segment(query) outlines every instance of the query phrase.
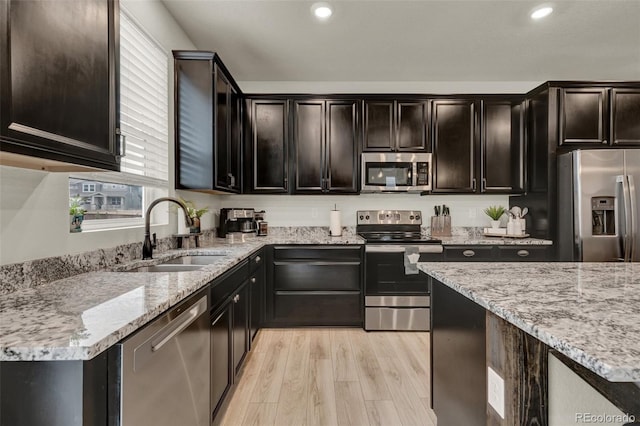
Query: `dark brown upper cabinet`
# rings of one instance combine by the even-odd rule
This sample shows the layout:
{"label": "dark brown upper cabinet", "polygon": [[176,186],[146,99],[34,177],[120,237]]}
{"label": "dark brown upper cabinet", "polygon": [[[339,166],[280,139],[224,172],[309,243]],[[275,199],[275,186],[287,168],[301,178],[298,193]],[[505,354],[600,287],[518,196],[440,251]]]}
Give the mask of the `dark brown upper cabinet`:
{"label": "dark brown upper cabinet", "polygon": [[293,104],[293,132],[292,149],[294,160],[291,166],[295,180],[293,193],[358,193],[358,156],[359,134],[358,122],[359,112],[359,102],[355,100],[295,100]]}
{"label": "dark brown upper cabinet", "polygon": [[245,117],[248,129],[245,147],[245,162],[246,180],[245,191],[249,193],[287,193],[289,189],[288,175],[289,171],[289,156],[288,152],[289,130],[289,109],[287,99],[269,98],[246,99],[246,109],[248,113]]}
{"label": "dark brown upper cabinet", "polygon": [[520,193],[524,191],[524,107],[522,99],[513,100],[483,100],[481,114],[481,138],[480,143],[481,153],[480,171],[481,175],[480,192],[485,193]]}
{"label": "dark brown upper cabinet", "polygon": [[118,78],[119,38],[118,18],[119,14],[118,0],[92,0],[64,2],[7,0],[0,2],[0,112],[0,163],[4,164],[55,171],[83,170],[93,168],[116,171],[120,170],[120,155],[123,149],[119,134]]}
{"label": "dark brown upper cabinet", "polygon": [[459,193],[471,193],[476,192],[477,185],[476,170],[476,141],[478,137],[477,126],[477,105],[475,100],[455,99],[441,99],[433,101],[432,110],[433,164],[433,181],[432,192]]}
{"label": "dark brown upper cabinet", "polygon": [[561,88],[559,95],[559,145],[590,145],[607,144],[608,93],[607,88]]}
{"label": "dark brown upper cabinet", "polygon": [[363,152],[416,151],[428,151],[428,133],[429,102],[425,100],[364,100],[364,129]]}
{"label": "dark brown upper cabinet", "polygon": [[611,112],[610,116],[611,138],[612,145],[640,145],[640,88],[615,88],[611,90]]}
{"label": "dark brown upper cabinet", "polygon": [[213,52],[199,51],[174,51],[176,95],[175,100],[176,134],[176,188],[181,189],[216,192],[241,192],[241,182],[241,91],[217,54]]}

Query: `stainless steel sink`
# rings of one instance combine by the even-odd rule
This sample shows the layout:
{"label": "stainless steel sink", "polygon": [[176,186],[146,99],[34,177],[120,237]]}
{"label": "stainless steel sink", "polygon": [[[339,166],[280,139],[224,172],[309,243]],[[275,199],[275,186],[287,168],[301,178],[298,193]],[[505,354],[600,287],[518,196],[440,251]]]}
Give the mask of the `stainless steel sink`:
{"label": "stainless steel sink", "polygon": [[207,265],[215,263],[227,255],[223,254],[220,254],[218,255],[189,255],[180,257],[163,262],[161,265]]}
{"label": "stainless steel sink", "polygon": [[128,272],[182,272],[195,271],[201,269],[206,265],[182,264],[160,264],[158,265],[144,266],[129,270]]}

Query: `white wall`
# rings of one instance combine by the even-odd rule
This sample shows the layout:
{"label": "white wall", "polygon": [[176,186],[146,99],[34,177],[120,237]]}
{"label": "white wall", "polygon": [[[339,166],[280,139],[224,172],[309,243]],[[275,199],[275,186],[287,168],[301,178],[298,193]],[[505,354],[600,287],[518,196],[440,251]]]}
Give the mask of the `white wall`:
{"label": "white wall", "polygon": [[[144,232],[142,228],[77,233],[73,234],[69,233],[68,216],[68,173],[51,173],[0,166],[0,264],[7,264],[51,256],[57,256],[142,241]],[[167,51],[172,64],[171,49],[191,49],[196,48],[165,8],[162,2],[154,0],[122,0],[121,3],[134,17]],[[173,164],[173,68],[170,67],[169,109],[170,125],[169,140],[170,164]],[[169,225],[154,227],[153,231],[160,237],[177,232],[176,216],[173,212]],[[215,208],[215,197],[204,194],[188,194],[179,194],[199,204],[209,205]],[[171,166],[170,187],[173,187],[173,167]],[[211,219],[205,217],[203,222],[206,226]]]}
{"label": "white wall", "polygon": [[336,196],[324,195],[312,196],[298,195],[294,196],[284,195],[226,195],[220,196],[221,207],[247,207],[266,211],[266,219],[270,226],[329,226],[329,211],[334,208],[334,203],[342,213],[342,226],[356,226],[356,210],[404,209],[409,210],[421,210],[425,217],[423,224],[429,225],[429,216],[433,215],[433,206],[445,204],[451,208],[452,226],[489,226],[489,218],[481,211],[490,205],[508,206],[508,195],[435,195],[421,196],[417,194],[363,194],[347,196]]}

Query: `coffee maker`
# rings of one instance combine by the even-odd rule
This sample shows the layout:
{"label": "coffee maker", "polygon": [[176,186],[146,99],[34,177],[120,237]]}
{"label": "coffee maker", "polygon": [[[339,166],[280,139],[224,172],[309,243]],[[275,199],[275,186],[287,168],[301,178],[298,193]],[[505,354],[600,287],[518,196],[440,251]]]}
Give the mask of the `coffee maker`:
{"label": "coffee maker", "polygon": [[218,237],[226,238],[231,234],[255,234],[256,230],[255,212],[253,208],[222,208],[220,211],[220,223],[218,229]]}

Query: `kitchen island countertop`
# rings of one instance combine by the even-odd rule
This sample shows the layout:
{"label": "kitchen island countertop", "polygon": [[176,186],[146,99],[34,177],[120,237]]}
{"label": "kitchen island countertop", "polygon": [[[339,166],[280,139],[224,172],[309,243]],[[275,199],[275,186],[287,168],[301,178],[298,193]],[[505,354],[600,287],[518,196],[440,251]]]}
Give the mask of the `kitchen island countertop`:
{"label": "kitchen island countertop", "polygon": [[640,382],[640,267],[639,263],[463,263],[419,263],[418,268],[493,313],[526,332],[607,380],[617,382]]}

